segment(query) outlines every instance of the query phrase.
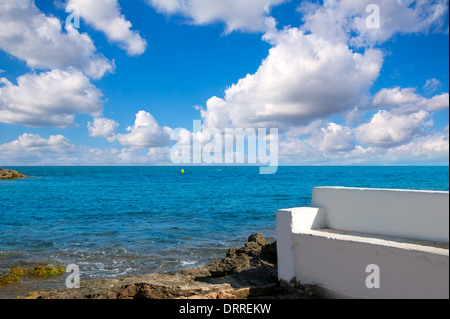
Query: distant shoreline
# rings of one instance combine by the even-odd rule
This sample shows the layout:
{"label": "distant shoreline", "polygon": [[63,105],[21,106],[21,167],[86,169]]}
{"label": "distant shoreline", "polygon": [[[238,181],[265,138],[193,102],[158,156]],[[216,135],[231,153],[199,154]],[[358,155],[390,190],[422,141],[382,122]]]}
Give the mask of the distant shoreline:
{"label": "distant shoreline", "polygon": [[15,170],[6,169],[0,168],[0,180],[7,180],[22,179],[27,178],[29,177],[23,174],[22,174]]}

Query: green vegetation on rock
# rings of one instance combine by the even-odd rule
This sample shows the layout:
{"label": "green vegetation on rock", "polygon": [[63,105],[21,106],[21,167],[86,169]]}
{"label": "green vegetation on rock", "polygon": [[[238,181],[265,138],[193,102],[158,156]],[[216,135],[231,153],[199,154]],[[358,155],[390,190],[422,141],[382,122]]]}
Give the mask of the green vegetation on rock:
{"label": "green vegetation on rock", "polygon": [[51,266],[37,266],[31,269],[19,268],[15,268],[11,269],[7,274],[0,275],[0,288],[19,283],[22,278],[48,278],[61,275],[61,274],[65,273],[65,267],[60,267],[56,268]]}

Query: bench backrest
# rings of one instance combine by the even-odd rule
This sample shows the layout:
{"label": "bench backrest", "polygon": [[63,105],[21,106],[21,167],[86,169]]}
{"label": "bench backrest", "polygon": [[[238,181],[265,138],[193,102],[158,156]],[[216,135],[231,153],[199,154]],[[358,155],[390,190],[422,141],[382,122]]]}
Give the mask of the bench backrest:
{"label": "bench backrest", "polygon": [[404,238],[449,243],[449,192],[419,191],[376,189],[363,189],[332,187],[314,188],[312,206],[326,209],[326,225],[330,228],[341,230],[383,235]]}

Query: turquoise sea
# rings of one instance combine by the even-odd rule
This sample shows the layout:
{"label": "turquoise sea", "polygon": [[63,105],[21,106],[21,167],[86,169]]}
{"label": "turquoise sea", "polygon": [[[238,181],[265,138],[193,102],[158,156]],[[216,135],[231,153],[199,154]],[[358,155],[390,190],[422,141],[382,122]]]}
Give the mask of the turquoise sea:
{"label": "turquoise sea", "polygon": [[[0,274],[7,272],[12,266],[40,263],[59,265],[77,264],[80,268],[81,280],[173,271],[183,268],[200,266],[215,258],[222,258],[227,248],[242,245],[251,233],[262,232],[268,239],[275,240],[275,215],[277,209],[310,205],[312,188],[320,186],[334,186],[434,190],[449,191],[449,167],[280,167],[275,175],[259,175],[259,167],[186,167],[183,175],[179,167],[10,167],[31,177],[23,180],[0,181]],[[19,287],[0,289],[0,298],[10,297],[29,290],[64,287],[65,277],[38,283],[26,282]]]}

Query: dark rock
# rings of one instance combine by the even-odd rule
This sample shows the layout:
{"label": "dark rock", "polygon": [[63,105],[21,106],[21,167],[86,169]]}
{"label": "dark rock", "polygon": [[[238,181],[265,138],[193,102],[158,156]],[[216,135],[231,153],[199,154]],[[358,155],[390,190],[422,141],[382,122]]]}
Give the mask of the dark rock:
{"label": "dark rock", "polygon": [[262,234],[263,233],[252,234],[248,239],[248,243],[256,242],[259,246],[265,246],[269,244],[270,244],[265,238]]}
{"label": "dark rock", "polygon": [[244,255],[240,254],[235,256],[227,257],[221,260],[211,262],[207,267],[208,270],[211,276],[216,278],[221,277],[227,276],[235,271],[244,270],[250,266],[250,258],[248,255]]}
{"label": "dark rock", "polygon": [[276,241],[272,243],[264,246],[263,246],[261,250],[261,258],[268,261],[268,262],[276,264],[277,262],[277,243]]}

